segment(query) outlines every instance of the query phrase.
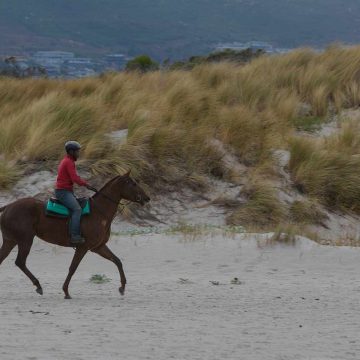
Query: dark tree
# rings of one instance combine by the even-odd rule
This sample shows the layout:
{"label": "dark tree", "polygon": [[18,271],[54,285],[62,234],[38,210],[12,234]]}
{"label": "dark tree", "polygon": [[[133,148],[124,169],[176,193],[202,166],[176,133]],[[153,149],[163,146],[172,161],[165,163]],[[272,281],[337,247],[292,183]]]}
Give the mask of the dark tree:
{"label": "dark tree", "polygon": [[145,55],[140,55],[129,61],[126,65],[126,70],[129,71],[138,71],[144,73],[150,71],[154,71],[159,69],[159,64],[151,59],[149,56]]}

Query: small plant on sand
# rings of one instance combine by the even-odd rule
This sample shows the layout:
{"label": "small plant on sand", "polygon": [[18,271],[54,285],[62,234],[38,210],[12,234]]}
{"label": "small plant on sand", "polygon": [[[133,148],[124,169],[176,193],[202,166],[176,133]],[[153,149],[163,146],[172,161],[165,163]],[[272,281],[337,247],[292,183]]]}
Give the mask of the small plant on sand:
{"label": "small plant on sand", "polygon": [[112,280],[105,275],[97,274],[91,275],[90,282],[97,284],[101,284],[106,283],[111,281]]}
{"label": "small plant on sand", "polygon": [[272,236],[268,238],[266,238],[265,244],[260,244],[258,241],[258,246],[273,246],[277,244],[290,245],[295,245],[296,242],[297,228],[290,225],[279,225]]}
{"label": "small plant on sand", "polygon": [[186,223],[184,222],[179,222],[179,223],[174,226],[173,226],[166,230],[166,234],[170,234],[179,233],[183,235],[184,239],[189,241],[193,241],[204,235],[206,231],[210,231],[208,229],[206,230],[203,226],[196,224],[195,225]]}
{"label": "small plant on sand", "polygon": [[298,117],[293,120],[293,124],[295,125],[296,129],[301,131],[312,132],[316,131],[320,129],[322,124],[326,121],[324,117],[312,116],[305,116],[303,117]]}

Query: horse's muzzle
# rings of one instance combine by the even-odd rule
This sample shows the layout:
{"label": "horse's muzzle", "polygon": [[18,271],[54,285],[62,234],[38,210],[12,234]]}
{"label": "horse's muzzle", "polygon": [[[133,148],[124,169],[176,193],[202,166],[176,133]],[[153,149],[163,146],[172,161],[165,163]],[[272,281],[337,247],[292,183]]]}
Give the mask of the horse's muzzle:
{"label": "horse's muzzle", "polygon": [[150,201],[150,198],[146,195],[142,196],[138,196],[137,201],[139,203],[143,206]]}

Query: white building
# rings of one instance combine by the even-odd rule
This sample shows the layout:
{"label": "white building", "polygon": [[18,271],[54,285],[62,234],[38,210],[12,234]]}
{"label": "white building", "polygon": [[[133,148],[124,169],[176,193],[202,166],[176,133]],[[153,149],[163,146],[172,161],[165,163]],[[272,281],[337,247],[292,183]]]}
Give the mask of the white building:
{"label": "white building", "polygon": [[74,53],[61,51],[39,51],[34,54],[33,59],[35,62],[45,67],[49,66],[58,67],[56,66],[61,66],[64,62],[65,61],[73,59],[75,57]]}

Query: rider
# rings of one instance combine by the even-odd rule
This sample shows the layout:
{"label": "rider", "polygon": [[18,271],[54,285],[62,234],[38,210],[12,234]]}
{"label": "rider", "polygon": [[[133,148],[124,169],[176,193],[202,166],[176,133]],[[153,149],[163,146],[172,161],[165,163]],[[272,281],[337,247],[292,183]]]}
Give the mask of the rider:
{"label": "rider", "polygon": [[71,243],[75,245],[83,244],[86,240],[81,236],[80,223],[82,210],[73,192],[73,183],[92,189],[92,187],[84,180],[77,175],[75,163],[79,157],[81,146],[77,141],[69,141],[65,143],[65,148],[67,155],[62,160],[59,165],[55,191],[55,195],[58,200],[71,211]]}

